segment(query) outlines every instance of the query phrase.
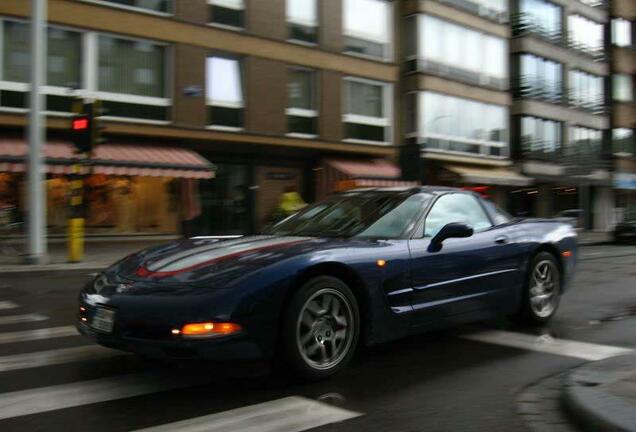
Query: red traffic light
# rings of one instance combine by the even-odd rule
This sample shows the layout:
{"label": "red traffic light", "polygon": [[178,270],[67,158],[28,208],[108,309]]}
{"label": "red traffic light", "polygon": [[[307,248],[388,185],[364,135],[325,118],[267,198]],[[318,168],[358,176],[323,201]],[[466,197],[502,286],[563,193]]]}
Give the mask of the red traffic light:
{"label": "red traffic light", "polygon": [[87,130],[89,126],[89,122],[88,118],[77,118],[72,120],[72,130],[76,131],[80,131]]}

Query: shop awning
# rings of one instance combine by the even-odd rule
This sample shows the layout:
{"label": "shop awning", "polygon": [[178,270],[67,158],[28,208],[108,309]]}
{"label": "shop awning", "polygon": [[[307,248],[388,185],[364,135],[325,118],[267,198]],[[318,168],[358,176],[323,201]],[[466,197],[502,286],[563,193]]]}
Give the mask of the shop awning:
{"label": "shop awning", "polygon": [[349,178],[380,179],[399,179],[401,175],[400,168],[388,161],[381,159],[375,159],[366,161],[342,160],[326,160],[325,165],[335,169],[345,176]]}
{"label": "shop awning", "polygon": [[[96,146],[91,160],[92,172],[96,174],[113,175],[208,179],[214,177],[214,166],[194,151],[185,148],[147,145],[108,143]],[[47,173],[66,174],[71,173],[71,167],[78,159],[74,152],[71,144],[60,141],[51,141],[44,144],[43,153],[46,163]],[[18,139],[0,139],[0,172],[24,172],[27,153],[28,149],[25,141]]]}
{"label": "shop awning", "polygon": [[502,168],[498,167],[484,168],[469,167],[456,165],[445,165],[446,169],[460,176],[464,183],[491,185],[518,186],[527,186],[533,184],[533,179],[522,175],[510,169]]}
{"label": "shop awning", "polygon": [[349,180],[342,180],[336,183],[335,191],[341,191],[359,188],[381,188],[394,187],[396,188],[401,187],[405,188],[418,186],[420,182],[390,179],[385,180],[379,179],[351,179]]}

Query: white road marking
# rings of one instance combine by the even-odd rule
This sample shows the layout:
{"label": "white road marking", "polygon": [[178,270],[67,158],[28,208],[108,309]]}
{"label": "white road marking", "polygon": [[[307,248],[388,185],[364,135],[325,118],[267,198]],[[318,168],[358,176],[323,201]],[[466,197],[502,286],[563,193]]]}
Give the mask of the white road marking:
{"label": "white road marking", "polygon": [[18,307],[18,305],[10,301],[0,301],[0,310],[4,310],[13,309]]}
{"label": "white road marking", "polygon": [[362,414],[297,396],[292,396],[276,400],[200,417],[185,420],[140,430],[138,432],[229,432],[237,431],[246,432],[297,432],[361,416]]}
{"label": "white road marking", "polygon": [[48,317],[38,314],[25,314],[23,315],[0,316],[0,325],[21,323],[47,320]]}
{"label": "white road marking", "polygon": [[539,336],[513,332],[494,330],[463,335],[462,338],[470,340],[506,346],[516,348],[559,355],[592,361],[601,360],[607,358],[635,352],[634,350],[626,348],[553,338],[547,335]]}
{"label": "white road marking", "polygon": [[72,336],[79,336],[77,329],[73,326],[60,326],[62,327],[57,327],[11,332],[0,333],[0,344],[7,343],[23,342],[53,338],[56,338]]}
{"label": "white road marking", "polygon": [[148,373],[138,373],[67,384],[36,388],[0,394],[0,420],[5,419],[102,402],[143,395],[169,390],[196,386],[203,383],[202,377],[195,375],[190,376],[170,375],[155,375]]}
{"label": "white road marking", "polygon": [[51,350],[34,352],[4,356],[0,357],[0,372],[4,372],[18,370],[68,363],[99,359],[119,355],[125,354],[121,352],[96,345],[83,346]]}

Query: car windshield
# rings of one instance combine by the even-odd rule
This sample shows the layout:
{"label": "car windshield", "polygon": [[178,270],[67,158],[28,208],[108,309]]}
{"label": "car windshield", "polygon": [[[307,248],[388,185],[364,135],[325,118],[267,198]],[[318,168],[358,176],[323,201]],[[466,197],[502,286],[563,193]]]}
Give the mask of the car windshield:
{"label": "car windshield", "polygon": [[353,237],[378,238],[399,238],[412,229],[417,221],[417,217],[425,207],[432,197],[430,194],[406,192],[381,192],[347,193],[335,196],[325,201],[311,205],[268,229],[266,234],[283,235],[300,235],[322,237]]}

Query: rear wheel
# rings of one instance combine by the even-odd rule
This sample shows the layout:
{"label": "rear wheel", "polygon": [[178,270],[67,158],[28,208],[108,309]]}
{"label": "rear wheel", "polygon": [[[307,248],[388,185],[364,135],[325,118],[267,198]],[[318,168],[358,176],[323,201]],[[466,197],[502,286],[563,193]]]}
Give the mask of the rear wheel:
{"label": "rear wheel", "polygon": [[339,279],[328,276],[320,276],[307,281],[293,296],[286,311],[282,333],[283,352],[288,363],[301,378],[313,380],[329,377],[345,367],[353,356],[359,335],[359,312],[355,297],[348,286]]}
{"label": "rear wheel", "polygon": [[527,277],[521,309],[518,314],[518,318],[534,323],[541,324],[546,322],[554,316],[559,305],[561,294],[561,277],[558,264],[553,254],[546,252],[540,252],[534,258]]}

